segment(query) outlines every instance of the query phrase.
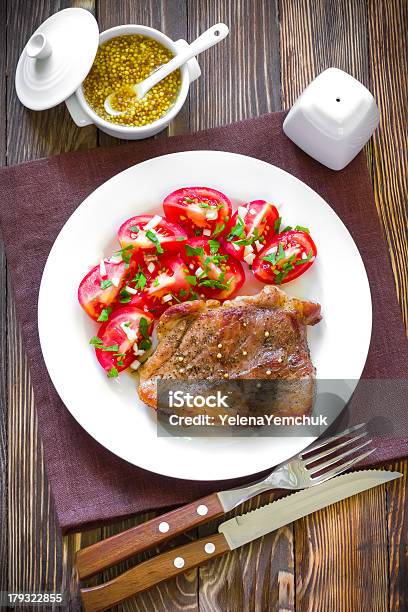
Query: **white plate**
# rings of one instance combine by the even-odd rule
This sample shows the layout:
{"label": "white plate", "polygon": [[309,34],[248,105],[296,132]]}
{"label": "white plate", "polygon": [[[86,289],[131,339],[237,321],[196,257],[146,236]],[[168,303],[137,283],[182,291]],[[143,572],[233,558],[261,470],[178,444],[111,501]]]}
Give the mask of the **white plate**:
{"label": "white plate", "polygon": [[[160,211],[163,197],[180,186],[205,185],[224,191],[236,206],[252,199],[265,199],[278,204],[285,225],[297,224],[310,227],[318,249],[318,257],[312,268],[299,279],[285,285],[285,290],[292,295],[317,301],[321,304],[324,318],[320,324],[308,330],[312,359],[320,379],[358,380],[365,364],[370,340],[372,315],[370,291],[364,266],[357,248],[345,226],[326,202],[305,184],[278,168],[256,159],[225,152],[198,151],[178,153],[155,158],[125,170],[96,189],[78,208],[64,226],[54,244],[44,269],[39,298],[38,318],[41,346],[50,377],[66,407],[87,432],[111,451],[131,463],[154,472],[178,478],[201,480],[225,479],[252,474],[282,462],[311,443],[311,438],[157,438],[155,414],[138,399],[134,377],[122,375],[119,381],[108,379],[97,362],[88,341],[98,328],[80,308],[77,301],[77,287],[89,267],[118,248],[113,237],[121,222],[132,215]],[[250,291],[254,292],[257,286],[250,284]]]}

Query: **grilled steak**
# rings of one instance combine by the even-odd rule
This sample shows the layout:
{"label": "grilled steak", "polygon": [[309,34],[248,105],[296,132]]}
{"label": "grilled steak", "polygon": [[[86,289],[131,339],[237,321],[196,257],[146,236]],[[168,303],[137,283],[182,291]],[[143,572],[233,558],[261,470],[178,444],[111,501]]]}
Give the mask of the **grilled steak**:
{"label": "grilled steak", "polygon": [[156,408],[157,396],[156,383],[159,379],[207,381],[207,386],[212,387],[217,380],[255,379],[306,382],[301,393],[297,390],[294,397],[295,414],[305,414],[310,412],[313,399],[313,383],[315,370],[311,361],[307,343],[306,326],[317,324],[321,320],[320,305],[310,302],[291,298],[276,286],[266,286],[259,294],[251,296],[240,296],[222,303],[215,300],[186,302],[171,306],[160,318],[157,329],[158,345],[154,353],[140,369],[139,397],[148,405]]}

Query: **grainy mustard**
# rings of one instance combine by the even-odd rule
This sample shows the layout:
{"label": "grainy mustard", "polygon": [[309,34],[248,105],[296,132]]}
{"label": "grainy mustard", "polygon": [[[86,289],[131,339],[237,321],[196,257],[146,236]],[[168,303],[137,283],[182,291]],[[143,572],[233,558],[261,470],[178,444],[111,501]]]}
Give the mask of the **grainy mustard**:
{"label": "grainy mustard", "polygon": [[[99,47],[92,67],[83,84],[84,95],[91,108],[102,118],[112,123],[128,126],[143,126],[149,124],[162,117],[171,107],[177,98],[181,82],[181,75],[180,70],[175,71],[151,89],[144,98],[137,100],[130,86],[147,78],[152,72],[163,64],[168,62],[173,56],[172,52],[155,40],[141,35],[125,35],[111,39]],[[104,110],[104,101],[111,93],[115,94],[110,104],[115,110],[126,111],[121,116],[112,116]]]}

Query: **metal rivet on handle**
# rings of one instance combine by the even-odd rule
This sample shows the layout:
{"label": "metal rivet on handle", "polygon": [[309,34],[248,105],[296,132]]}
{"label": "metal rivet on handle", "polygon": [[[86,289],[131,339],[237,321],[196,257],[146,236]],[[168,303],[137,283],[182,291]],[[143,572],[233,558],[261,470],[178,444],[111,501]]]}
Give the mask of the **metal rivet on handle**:
{"label": "metal rivet on handle", "polygon": [[174,566],[177,568],[181,568],[183,567],[185,563],[184,559],[180,557],[176,557],[174,560]]}
{"label": "metal rivet on handle", "polygon": [[199,505],[197,508],[197,514],[203,516],[207,514],[208,512],[208,507],[204,505]]}
{"label": "metal rivet on handle", "polygon": [[204,549],[207,554],[212,554],[215,550],[215,546],[213,543],[209,542],[205,544]]}
{"label": "metal rivet on handle", "polygon": [[164,533],[168,532],[170,527],[168,523],[164,521],[159,524],[159,531],[162,533]]}

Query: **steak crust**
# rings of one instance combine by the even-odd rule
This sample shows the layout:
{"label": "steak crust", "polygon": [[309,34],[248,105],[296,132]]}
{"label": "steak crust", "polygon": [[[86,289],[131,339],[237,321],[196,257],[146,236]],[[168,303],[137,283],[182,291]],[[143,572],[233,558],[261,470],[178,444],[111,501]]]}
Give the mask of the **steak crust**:
{"label": "steak crust", "polygon": [[[260,293],[250,296],[240,296],[222,303],[215,300],[185,302],[169,307],[161,317],[157,326],[158,345],[153,355],[140,367],[139,396],[147,404],[156,408],[157,396],[156,384],[158,379],[210,381],[219,381],[223,379],[251,379],[314,380],[315,369],[311,361],[307,343],[306,326],[318,323],[321,319],[320,304],[288,297],[282,290],[274,286],[265,286]],[[309,411],[310,407],[304,406],[304,413]]]}

